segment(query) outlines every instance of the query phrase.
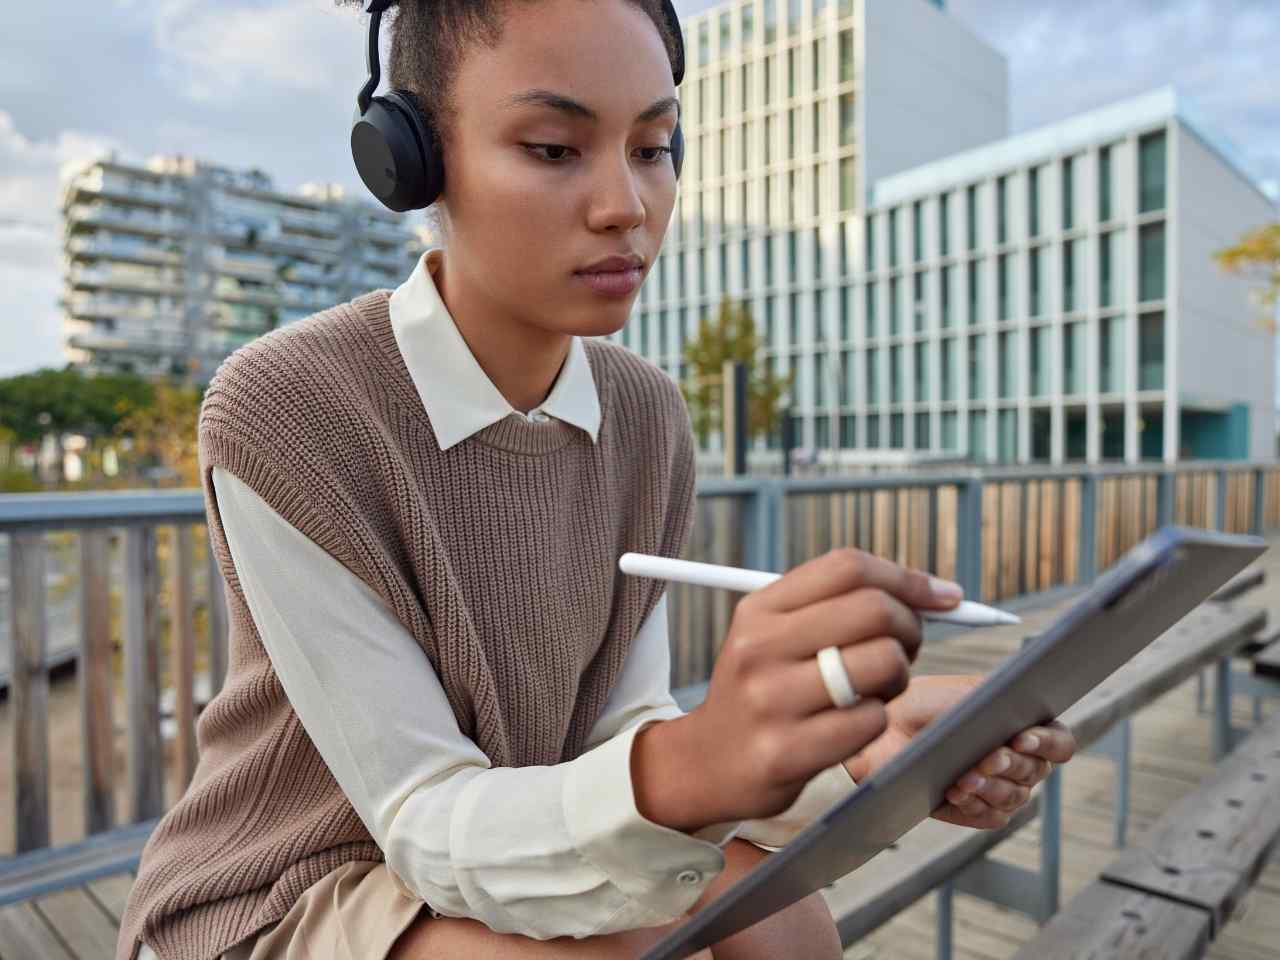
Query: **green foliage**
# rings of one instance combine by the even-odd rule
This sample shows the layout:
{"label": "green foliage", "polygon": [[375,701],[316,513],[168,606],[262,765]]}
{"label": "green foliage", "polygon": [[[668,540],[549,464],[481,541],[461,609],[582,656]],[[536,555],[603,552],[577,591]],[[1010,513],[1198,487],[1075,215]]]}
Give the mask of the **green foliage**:
{"label": "green foliage", "polygon": [[1219,266],[1226,272],[1245,275],[1260,282],[1261,286],[1255,292],[1256,301],[1263,311],[1262,323],[1269,330],[1275,331],[1275,314],[1277,305],[1280,301],[1280,222],[1275,222],[1247,232],[1235,245],[1216,251],[1213,255]]}
{"label": "green foliage", "polygon": [[685,345],[684,355],[688,368],[688,378],[681,388],[689,407],[694,431],[702,441],[721,426],[723,397],[723,364],[727,361],[742,361],[747,367],[748,439],[770,433],[774,428],[783,398],[790,388],[794,372],[785,377],[770,373],[758,361],[757,352],[762,348],[749,307],[726,298],[721,304],[714,319],[703,316],[696,336]]}
{"label": "green foliage", "polygon": [[89,376],[69,366],[61,370],[46,368],[31,373],[0,379],[0,426],[10,431],[18,443],[38,442],[45,434],[62,432],[83,434],[91,437],[109,435],[131,411],[152,405],[154,398],[154,386],[135,374],[105,374]]}

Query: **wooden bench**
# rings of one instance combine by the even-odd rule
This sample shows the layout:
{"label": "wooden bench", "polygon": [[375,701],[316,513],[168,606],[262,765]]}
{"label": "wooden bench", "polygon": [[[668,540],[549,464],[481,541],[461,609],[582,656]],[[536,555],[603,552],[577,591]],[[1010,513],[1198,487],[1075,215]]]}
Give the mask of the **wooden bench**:
{"label": "wooden bench", "polygon": [[1064,960],[1089,957],[1094,960],[1156,957],[1178,960],[1201,957],[1220,932],[1274,850],[1280,834],[1280,718],[1278,711],[1223,761],[1202,784],[1167,811],[1153,826],[1047,925],[1038,937],[1015,954],[1018,960]]}

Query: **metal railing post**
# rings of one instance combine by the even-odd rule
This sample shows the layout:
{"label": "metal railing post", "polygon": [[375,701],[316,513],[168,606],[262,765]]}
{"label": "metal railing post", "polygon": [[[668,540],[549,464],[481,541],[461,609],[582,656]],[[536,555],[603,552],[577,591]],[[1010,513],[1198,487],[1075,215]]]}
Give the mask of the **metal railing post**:
{"label": "metal railing post", "polygon": [[957,575],[967,598],[978,602],[982,601],[982,525],[983,481],[976,475],[959,486],[957,526]]}
{"label": "metal railing post", "polygon": [[1215,491],[1216,497],[1216,529],[1220,531],[1226,530],[1227,524],[1227,471],[1219,468],[1216,472],[1216,487]]}
{"label": "metal railing post", "polygon": [[1157,477],[1157,526],[1162,527],[1173,523],[1174,511],[1175,474],[1168,470],[1162,470]]}
{"label": "metal railing post", "polygon": [[1096,474],[1090,473],[1081,478],[1081,522],[1078,567],[1078,581],[1083,584],[1090,584],[1096,576],[1097,550],[1096,526],[1097,520],[1097,490],[1098,478]]}

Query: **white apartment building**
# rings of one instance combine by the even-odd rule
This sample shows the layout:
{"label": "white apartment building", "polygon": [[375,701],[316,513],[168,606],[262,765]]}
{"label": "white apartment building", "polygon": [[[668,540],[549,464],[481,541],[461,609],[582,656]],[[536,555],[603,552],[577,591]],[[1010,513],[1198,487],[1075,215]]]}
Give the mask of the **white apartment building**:
{"label": "white apartment building", "polygon": [[959,457],[1007,463],[1270,456],[1274,447],[1274,349],[1241,280],[1221,274],[1210,255],[1278,214],[1226,146],[1173,90],[1167,89],[1008,137],[1005,61],[935,4],[920,0],[790,0],[784,11],[768,0],[733,0],[685,22],[689,68],[681,91],[686,131],[685,168],[670,231],[621,340],[683,381],[682,344],[726,296],[749,304],[763,340],[763,366],[796,375],[790,400],[799,445],[852,464],[886,450],[924,459]]}
{"label": "white apartment building", "polygon": [[366,202],[344,199],[340,186],[310,184],[297,194],[276,191],[269,177],[259,170],[237,171],[181,156],[157,156],[142,164],[110,158],[93,161],[66,177],[63,187],[65,293],[62,300],[67,361],[89,370],[127,370],[147,375],[183,377],[202,384],[231,351],[268,331],[372,289],[397,286],[413,267],[420,244],[401,216]]}

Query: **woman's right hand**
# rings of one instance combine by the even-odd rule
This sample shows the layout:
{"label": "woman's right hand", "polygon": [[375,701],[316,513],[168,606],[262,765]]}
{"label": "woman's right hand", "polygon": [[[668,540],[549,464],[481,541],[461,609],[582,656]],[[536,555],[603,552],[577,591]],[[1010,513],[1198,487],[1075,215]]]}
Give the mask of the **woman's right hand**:
{"label": "woman's right hand", "polygon": [[[962,599],[960,587],[856,549],[840,548],[798,566],[770,585],[745,596],[737,603],[727,637],[716,660],[705,701],[687,715],[669,723],[681,726],[673,740],[689,768],[680,829],[695,830],[713,823],[770,817],[787,810],[813,775],[854,755],[886,729],[885,703],[904,691],[923,636],[918,609],[949,609]],[[827,646],[837,646],[859,700],[852,708],[836,708],[823,682],[815,656]]]}

